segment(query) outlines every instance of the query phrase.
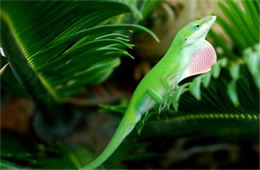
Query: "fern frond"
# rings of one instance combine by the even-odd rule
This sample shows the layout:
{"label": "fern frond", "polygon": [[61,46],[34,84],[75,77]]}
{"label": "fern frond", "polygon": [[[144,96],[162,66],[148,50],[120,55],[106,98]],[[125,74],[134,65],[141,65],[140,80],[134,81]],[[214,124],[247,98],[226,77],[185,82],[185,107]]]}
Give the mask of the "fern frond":
{"label": "fern frond", "polygon": [[[1,9],[1,18],[2,22],[14,37],[14,41],[16,41],[21,52],[29,66],[33,75],[39,79],[39,83],[43,84],[44,87],[56,101],[61,101],[65,98],[76,94],[82,90],[85,86],[99,83],[103,81],[110,75],[114,68],[119,65],[119,61],[118,57],[129,54],[123,50],[132,46],[128,41],[128,37],[122,38],[121,34],[112,33],[119,30],[137,29],[149,32],[155,37],[152,33],[143,27],[129,24],[119,25],[97,25],[101,22],[111,17],[128,12],[132,12],[139,17],[141,15],[133,5],[129,5],[123,1],[110,0],[112,1],[100,1],[70,2],[66,1],[62,2],[35,2],[31,3],[25,2],[3,2]],[[3,46],[8,40],[6,36],[2,36]],[[7,30],[2,29],[2,34],[6,34]],[[18,17],[19,13],[24,13],[25,15]],[[5,50],[13,50],[9,47],[5,47]],[[31,10],[26,9],[29,4]],[[44,5],[44,9],[40,8]],[[103,36],[106,35],[106,40]]]}
{"label": "fern frond", "polygon": [[[1,2],[0,21],[1,19],[1,45],[6,53],[7,60],[14,75],[29,95],[33,100],[36,106],[36,116],[34,116],[33,125],[38,136],[52,142],[54,138],[67,136],[77,124],[80,119],[80,112],[74,108],[71,104],[65,104],[66,99],[81,92],[87,85],[99,84],[110,76],[113,71],[120,63],[119,57],[126,56],[131,56],[125,49],[133,47],[129,42],[129,37],[125,34],[137,30],[146,31],[156,38],[154,34],[144,27],[133,24],[112,24],[104,25],[109,18],[122,14],[129,13],[140,17],[140,13],[136,7],[126,1],[116,0],[98,0],[96,1],[37,1],[33,2],[25,1],[5,1]],[[17,83],[8,83],[12,85]]]}

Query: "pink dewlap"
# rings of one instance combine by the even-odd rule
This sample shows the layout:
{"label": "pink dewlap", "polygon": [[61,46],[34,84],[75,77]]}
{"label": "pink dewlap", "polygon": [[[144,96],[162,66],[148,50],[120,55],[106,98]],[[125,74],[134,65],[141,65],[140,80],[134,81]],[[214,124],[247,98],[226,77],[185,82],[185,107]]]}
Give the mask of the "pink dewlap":
{"label": "pink dewlap", "polygon": [[214,49],[210,43],[206,41],[205,41],[204,45],[197,51],[195,52],[193,58],[192,56],[191,62],[188,66],[187,69],[184,74],[184,78],[199,74],[205,73],[210,71],[213,64],[216,63],[216,53]]}

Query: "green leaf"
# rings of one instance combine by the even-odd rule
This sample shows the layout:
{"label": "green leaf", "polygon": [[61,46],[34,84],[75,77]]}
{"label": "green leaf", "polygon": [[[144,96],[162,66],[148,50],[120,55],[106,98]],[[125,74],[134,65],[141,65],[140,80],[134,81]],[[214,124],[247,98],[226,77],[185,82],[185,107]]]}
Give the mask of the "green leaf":
{"label": "green leaf", "polygon": [[194,79],[189,87],[189,89],[191,93],[197,100],[201,100],[200,87],[202,77],[200,76],[199,76]]}
{"label": "green leaf", "polygon": [[239,74],[240,65],[238,64],[234,64],[230,67],[229,71],[231,76],[234,80],[238,80],[239,78],[240,72]]}
{"label": "green leaf", "polygon": [[189,84],[185,84],[183,85],[182,85],[176,88],[176,89],[173,94],[172,101],[173,109],[174,107],[175,111],[178,111],[179,102],[181,95],[187,91],[189,90],[186,88]]}
{"label": "green leaf", "polygon": [[[232,15],[235,19],[236,22],[232,23],[240,28],[238,29],[242,32],[246,34],[244,36],[248,37],[248,45],[250,45],[255,44],[253,43],[259,39],[256,37],[254,37],[254,35],[251,31],[250,27],[248,27],[245,15],[241,8],[233,1],[226,1],[230,8]],[[230,20],[231,22],[233,21],[231,20]]]}
{"label": "green leaf", "polygon": [[221,68],[219,64],[219,62],[218,62],[214,64],[212,68],[212,74],[214,78],[218,78],[221,70]]}
{"label": "green leaf", "polygon": [[[226,4],[220,1],[219,0],[218,5],[225,15],[227,19],[227,21],[222,18],[223,17],[218,16],[217,22],[218,22],[225,32],[231,39],[235,45],[236,45],[239,52],[241,54],[243,50],[249,46],[251,46],[259,42],[259,38],[258,36],[260,32],[259,26],[260,25],[255,23],[259,23],[259,14],[257,11],[259,8],[257,4],[252,1],[242,0],[238,2],[242,2],[242,7],[238,6],[236,2],[233,0],[228,0]],[[229,50],[227,48],[223,48],[224,50],[225,52],[229,53]],[[217,41],[222,47],[225,45],[221,42]],[[217,39],[215,35],[214,39]]]}
{"label": "green leaf", "polygon": [[[233,51],[229,49],[221,38],[220,38],[213,30],[209,31],[209,36],[213,38],[215,43],[220,47],[215,47],[218,48],[222,48],[224,52],[224,55],[229,58],[236,58],[235,54],[232,52]],[[218,54],[218,49],[217,52]]]}
{"label": "green leaf", "polygon": [[243,57],[248,68],[251,73],[254,77],[256,83],[259,89],[260,87],[260,75],[259,71],[260,63],[260,42],[253,47],[245,49],[243,53],[244,53]]}
{"label": "green leaf", "polygon": [[226,67],[228,62],[227,58],[223,58],[219,60],[218,59],[218,63],[219,63],[221,67]]}
{"label": "green leaf", "polygon": [[145,2],[143,9],[143,14],[144,18],[147,17],[152,10],[161,3],[164,1],[160,0],[154,1],[144,0]]}
{"label": "green leaf", "polygon": [[[250,4],[251,2],[244,0],[243,0],[241,1],[245,9],[245,19],[247,22],[249,28],[253,33],[253,35],[257,35],[259,32],[259,24],[254,24],[260,21],[258,20],[257,19],[257,14],[255,14],[253,13],[254,9],[253,10]],[[255,38],[257,38],[256,36]]]}
{"label": "green leaf", "polygon": [[204,88],[207,88],[209,85],[211,77],[211,73],[205,73],[202,77],[202,83]]}
{"label": "green leaf", "polygon": [[237,107],[239,105],[238,94],[237,96],[236,85],[236,80],[234,80],[230,82],[227,87],[227,92],[233,104]]}

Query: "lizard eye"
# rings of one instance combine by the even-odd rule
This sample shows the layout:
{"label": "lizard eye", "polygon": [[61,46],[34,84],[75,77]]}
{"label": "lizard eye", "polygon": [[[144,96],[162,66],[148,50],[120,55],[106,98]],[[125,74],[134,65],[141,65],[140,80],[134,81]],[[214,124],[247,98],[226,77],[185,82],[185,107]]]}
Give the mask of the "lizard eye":
{"label": "lizard eye", "polygon": [[187,38],[183,39],[186,41],[187,41]]}
{"label": "lizard eye", "polygon": [[197,25],[193,25],[192,27],[194,30],[198,30],[200,27],[200,25],[198,23]]}

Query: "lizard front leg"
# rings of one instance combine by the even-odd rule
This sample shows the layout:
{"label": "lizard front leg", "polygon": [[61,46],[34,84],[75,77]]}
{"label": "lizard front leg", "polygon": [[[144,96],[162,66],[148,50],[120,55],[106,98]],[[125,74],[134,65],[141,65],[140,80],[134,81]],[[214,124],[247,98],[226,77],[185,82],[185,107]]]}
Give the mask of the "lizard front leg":
{"label": "lizard front leg", "polygon": [[170,77],[171,76],[165,76],[167,75],[164,76],[161,78],[162,84],[168,94],[171,90]]}
{"label": "lizard front leg", "polygon": [[155,101],[159,104],[160,104],[158,112],[160,114],[165,107],[165,102],[163,98],[155,91],[151,88],[148,88],[147,91],[148,95]]}
{"label": "lizard front leg", "polygon": [[177,72],[173,74],[171,73],[166,74],[163,76],[162,76],[161,80],[162,84],[165,89],[167,93],[169,93],[177,87],[179,80],[180,77],[182,73],[179,71],[177,71]]}
{"label": "lizard front leg", "polygon": [[[153,89],[152,88],[148,88],[147,91],[147,92],[151,98],[159,104],[164,104],[164,100],[162,96],[157,92]],[[165,88],[167,92],[170,92],[171,91],[170,78],[168,75],[167,77],[165,76],[161,78],[162,82],[162,83]]]}
{"label": "lizard front leg", "polygon": [[162,77],[161,82],[162,80],[162,84],[165,89],[167,94],[166,95],[164,99],[163,105],[162,103],[159,108],[159,112],[160,112],[165,109],[166,106],[168,110],[169,109],[172,102],[171,94],[173,91],[177,86],[178,82],[178,78],[179,74],[175,74],[174,76],[170,76],[166,74],[166,75]]}
{"label": "lizard front leg", "polygon": [[162,104],[163,104],[163,99],[156,91],[151,88],[149,88],[148,87],[147,92],[151,98],[157,102],[157,103]]}

